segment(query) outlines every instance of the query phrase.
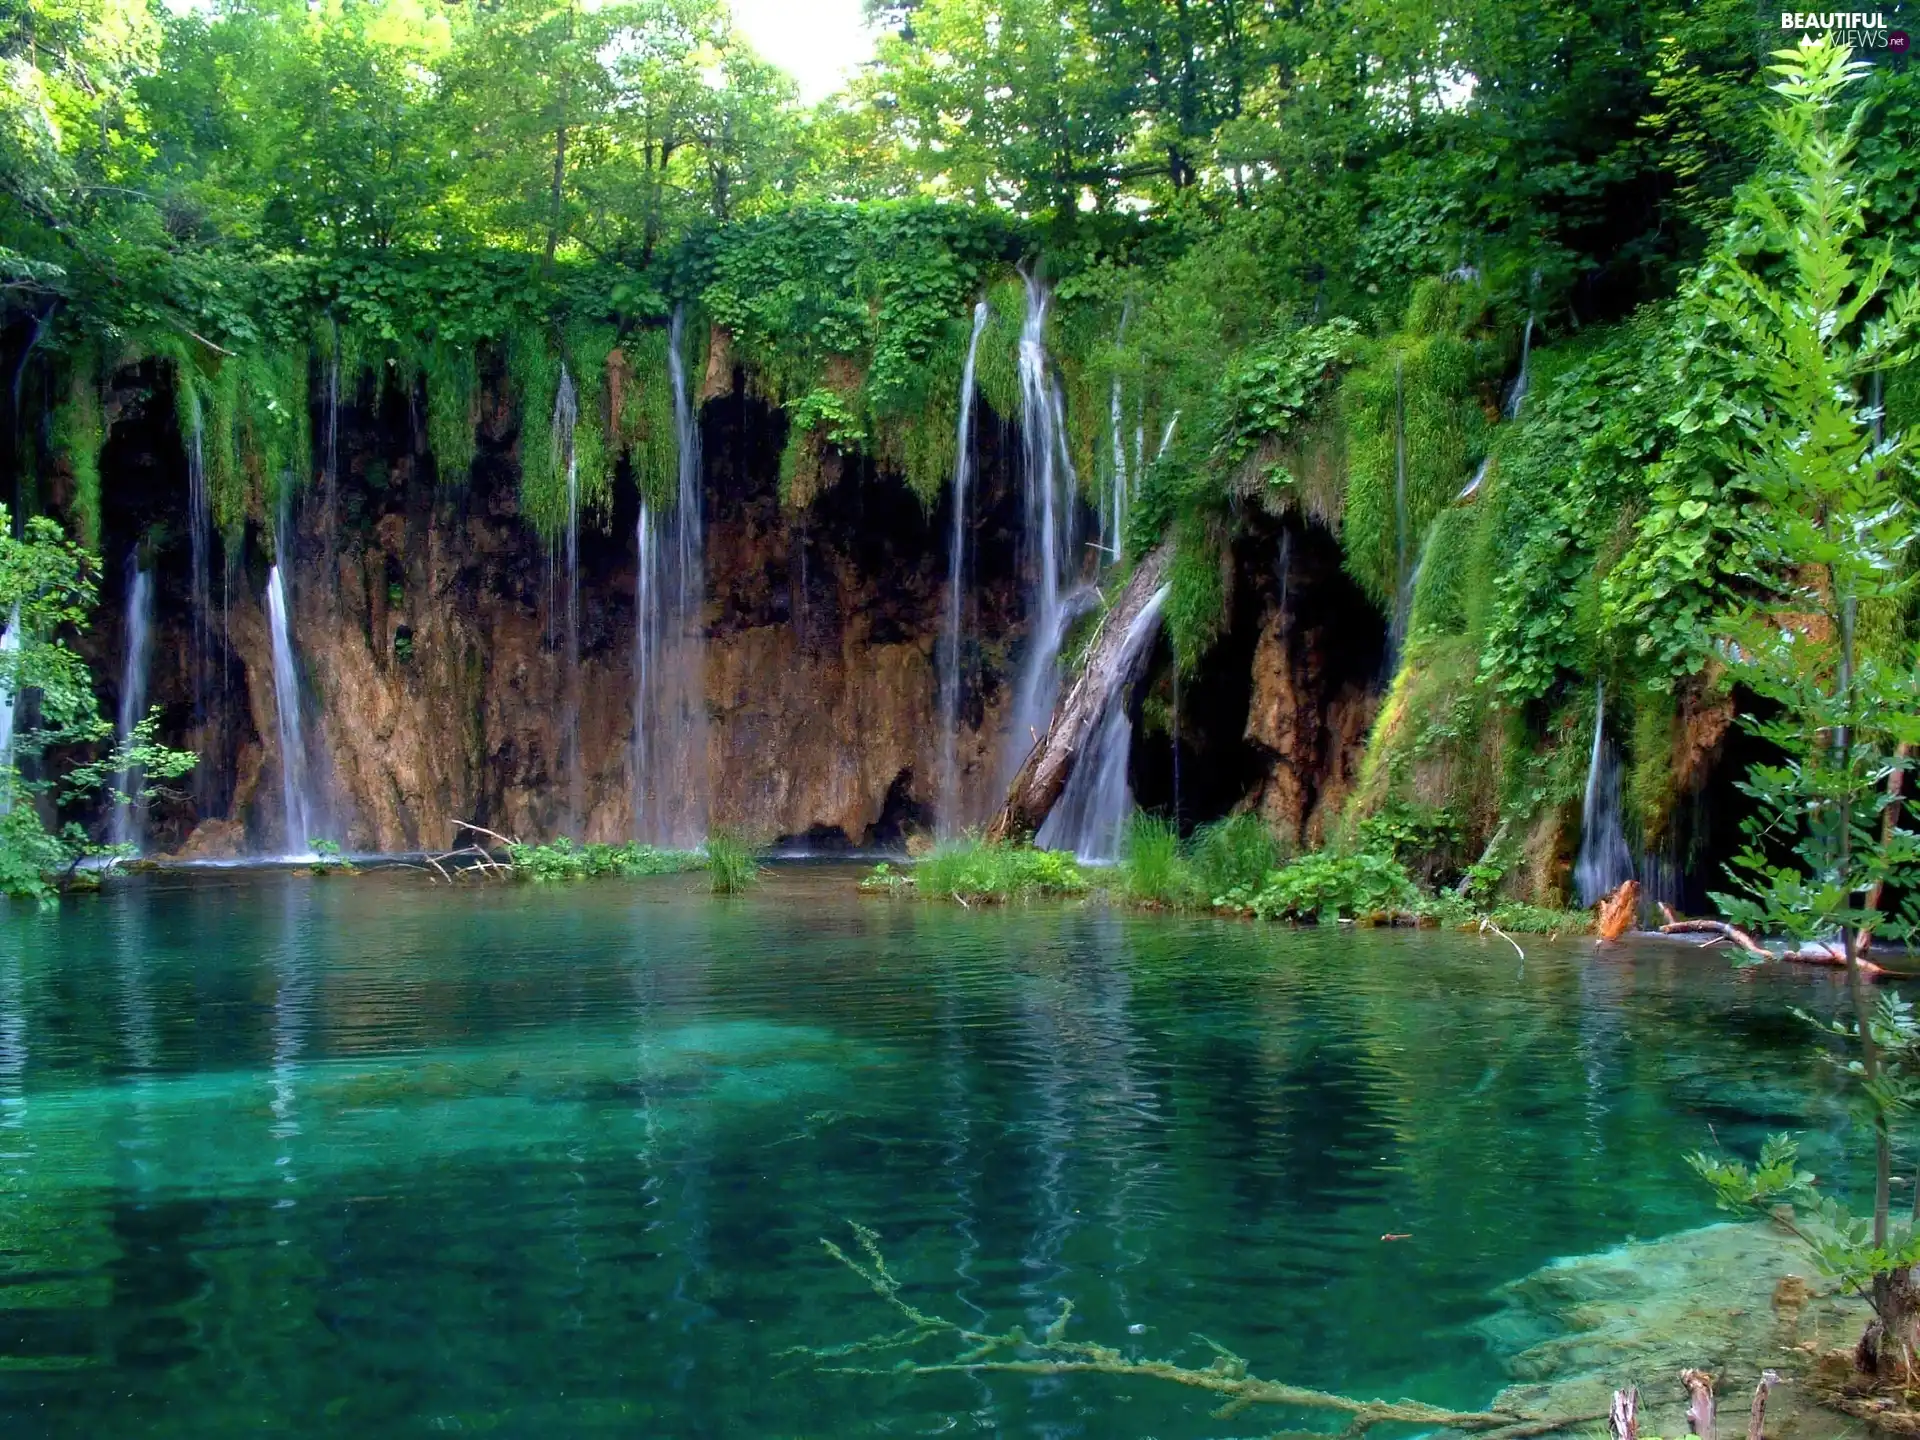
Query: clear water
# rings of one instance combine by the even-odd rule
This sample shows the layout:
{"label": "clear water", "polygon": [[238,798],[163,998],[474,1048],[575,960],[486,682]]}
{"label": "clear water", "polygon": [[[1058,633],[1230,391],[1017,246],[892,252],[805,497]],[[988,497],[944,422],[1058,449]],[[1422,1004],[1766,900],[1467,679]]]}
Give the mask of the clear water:
{"label": "clear water", "polygon": [[1106,1382],[835,1377],[782,1352],[891,1329],[892,1317],[818,1245],[856,1220],[877,1229],[914,1302],[985,1328],[1032,1322],[1072,1296],[1078,1335],[1204,1363],[1197,1330],[1247,1355],[1260,1373],[1326,1387],[1479,1405],[1502,1383],[1500,1359],[1476,1331],[1495,1287],[1550,1259],[1713,1219],[1682,1153],[1840,1113],[1789,1005],[1835,1010],[1841,992],[1826,972],[1735,972],[1711,952],[1533,943],[1524,966],[1503,941],[1427,932],[1343,933],[1116,914],[1095,906],[965,910],[859,898],[848,870],[795,867],[743,900],[714,900],[694,880],[449,892],[402,871],[320,881],[283,873],[158,877],[48,915],[0,914],[0,1432],[10,1436],[489,1435],[753,1436],[946,1434],[1188,1438],[1265,1433],[1286,1416],[1213,1423],[1192,1395]]}

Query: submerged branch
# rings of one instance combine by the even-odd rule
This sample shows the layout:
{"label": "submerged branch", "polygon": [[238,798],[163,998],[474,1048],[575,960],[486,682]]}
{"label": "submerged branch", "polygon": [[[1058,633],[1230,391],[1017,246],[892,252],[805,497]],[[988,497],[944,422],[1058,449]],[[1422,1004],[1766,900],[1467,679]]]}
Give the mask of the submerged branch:
{"label": "submerged branch", "polygon": [[1316,1433],[1316,1440],[1358,1440],[1377,1425],[1395,1423],[1444,1428],[1500,1440],[1522,1440],[1605,1418],[1603,1414],[1540,1416],[1512,1410],[1457,1411],[1410,1400],[1364,1400],[1251,1375],[1246,1360],[1204,1336],[1196,1336],[1215,1353],[1211,1363],[1203,1367],[1184,1366],[1171,1360],[1133,1358],[1110,1346],[1067,1339],[1066,1332],[1073,1315],[1072,1301],[1062,1300],[1059,1314],[1038,1337],[1017,1326],[999,1335],[980,1332],[914,1306],[900,1295],[900,1283],[889,1271],[875,1232],[856,1223],[851,1226],[863,1258],[854,1258],[830,1240],[822,1239],[824,1250],[857,1275],[906,1322],[903,1328],[834,1347],[805,1347],[785,1353],[827,1362],[904,1351],[944,1337],[960,1349],[949,1359],[921,1362],[903,1358],[886,1367],[828,1364],[827,1373],[879,1376],[1006,1373],[1021,1375],[1094,1374],[1159,1381],[1207,1392],[1221,1401],[1214,1418],[1228,1419],[1255,1405],[1335,1412],[1349,1417],[1343,1431]]}

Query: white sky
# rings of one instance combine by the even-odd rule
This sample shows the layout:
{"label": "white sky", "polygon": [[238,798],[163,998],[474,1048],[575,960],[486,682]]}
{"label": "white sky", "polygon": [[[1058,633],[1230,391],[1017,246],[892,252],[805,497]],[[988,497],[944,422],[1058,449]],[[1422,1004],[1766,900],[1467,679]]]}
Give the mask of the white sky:
{"label": "white sky", "polygon": [[852,70],[873,54],[873,35],[865,28],[863,0],[730,0],[736,24],[763,58],[784,68],[798,80],[802,101],[812,104],[838,88]]}

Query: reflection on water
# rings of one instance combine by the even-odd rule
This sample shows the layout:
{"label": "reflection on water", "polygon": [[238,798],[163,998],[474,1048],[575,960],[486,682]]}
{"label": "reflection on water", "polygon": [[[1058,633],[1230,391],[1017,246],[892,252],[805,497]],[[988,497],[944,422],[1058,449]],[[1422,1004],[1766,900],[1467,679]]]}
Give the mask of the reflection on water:
{"label": "reflection on water", "polygon": [[[1769,1128],[1840,1125],[1839,1104],[1789,1008],[1837,1009],[1840,991],[1827,973],[1733,972],[1720,957],[1674,948],[1531,944],[1523,966],[1504,942],[1430,932],[1354,934],[1115,914],[1098,906],[967,911],[858,898],[846,871],[779,871],[758,895],[722,903],[686,881],[448,892],[397,872],[318,881],[282,873],[156,878],[46,916],[12,912],[0,930],[0,1425],[10,1435],[421,1434],[753,1436],[971,1434],[1191,1437],[1227,1433],[1188,1395],[1122,1390],[1095,1379],[833,1377],[782,1352],[865,1337],[893,1319],[817,1243],[855,1221],[875,1227],[912,1301],[984,1330],[1045,1323],[1072,1297],[1076,1335],[1204,1363],[1203,1331],[1278,1379],[1477,1406],[1503,1379],[1480,1329],[1494,1287],[1548,1260],[1713,1218],[1681,1156],[1700,1145],[1751,1146]],[[1812,1145],[1814,1169],[1845,1170],[1831,1143]]]}

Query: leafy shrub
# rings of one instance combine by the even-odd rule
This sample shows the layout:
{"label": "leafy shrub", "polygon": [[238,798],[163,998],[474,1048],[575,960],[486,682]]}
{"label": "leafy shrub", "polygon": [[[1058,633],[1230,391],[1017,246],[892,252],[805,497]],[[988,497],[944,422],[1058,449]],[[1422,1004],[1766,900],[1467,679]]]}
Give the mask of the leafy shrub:
{"label": "leafy shrub", "polygon": [[759,882],[760,868],[752,847],[738,837],[723,830],[709,835],[705,848],[705,862],[713,894],[739,894]]}
{"label": "leafy shrub", "polygon": [[606,877],[634,878],[684,872],[706,863],[700,854],[630,843],[615,845],[594,843],[581,845],[564,836],[547,845],[513,844],[507,852],[516,878],[536,883],[548,883]]}
{"label": "leafy shrub", "polygon": [[1407,871],[1391,857],[1365,852],[1350,854],[1320,852],[1302,857],[1273,874],[1248,907],[1260,918],[1329,920],[1346,917],[1375,915],[1413,909],[1420,895]]}
{"label": "leafy shrub", "polygon": [[895,869],[889,862],[881,861],[860,883],[859,888],[864,893],[898,895],[904,893],[915,884],[911,875]]}
{"label": "leafy shrub", "polygon": [[1081,894],[1089,885],[1073,854],[969,837],[939,845],[915,866],[914,880],[922,895],[1000,901],[1034,895]]}

